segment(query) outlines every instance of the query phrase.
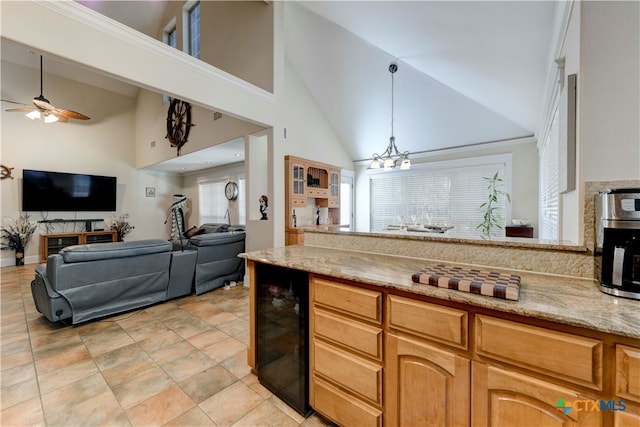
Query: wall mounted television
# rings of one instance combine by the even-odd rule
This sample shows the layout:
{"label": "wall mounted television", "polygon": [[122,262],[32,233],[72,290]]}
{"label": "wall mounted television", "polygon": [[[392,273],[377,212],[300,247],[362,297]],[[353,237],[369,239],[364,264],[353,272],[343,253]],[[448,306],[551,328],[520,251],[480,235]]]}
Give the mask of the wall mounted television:
{"label": "wall mounted television", "polygon": [[41,211],[94,211],[99,212],[116,210],[117,177],[43,171],[23,169],[22,198],[22,210],[26,212]]}

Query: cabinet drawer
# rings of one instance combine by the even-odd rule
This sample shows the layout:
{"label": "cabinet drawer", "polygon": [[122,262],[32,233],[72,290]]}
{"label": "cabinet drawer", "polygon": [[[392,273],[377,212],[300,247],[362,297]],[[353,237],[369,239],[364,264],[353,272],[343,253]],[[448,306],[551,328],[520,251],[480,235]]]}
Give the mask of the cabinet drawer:
{"label": "cabinet drawer", "polygon": [[343,426],[382,427],[382,412],[335,388],[322,380],[316,379],[313,383],[312,396],[313,394],[312,406],[316,411]]}
{"label": "cabinet drawer", "polygon": [[381,300],[382,296],[380,292],[373,291],[359,288],[321,279],[313,279],[314,287],[314,302],[329,307],[338,311],[381,324]]}
{"label": "cabinet drawer", "polygon": [[307,189],[306,193],[308,197],[314,197],[327,198],[328,196],[328,189],[324,188],[313,188],[307,187]]}
{"label": "cabinet drawer", "polygon": [[315,335],[341,344],[355,351],[363,353],[380,361],[382,360],[382,329],[354,321],[335,314],[324,311],[320,309],[314,310],[314,331]]}
{"label": "cabinet drawer", "polygon": [[468,349],[468,316],[466,311],[441,306],[392,295],[389,295],[387,301],[389,324],[391,328],[408,332],[437,341],[452,345],[459,348]]}
{"label": "cabinet drawer", "polygon": [[636,348],[622,345],[616,345],[616,392],[618,396],[640,403],[640,348]]}
{"label": "cabinet drawer", "polygon": [[291,205],[294,207],[306,207],[307,203],[306,198],[293,198],[293,196],[290,200]]}
{"label": "cabinet drawer", "polygon": [[313,347],[313,364],[314,374],[320,374],[329,379],[363,397],[374,403],[382,405],[382,366],[369,362],[356,356],[340,350],[330,345],[315,340]]}
{"label": "cabinet drawer", "polygon": [[546,329],[481,315],[477,315],[475,324],[477,336],[477,351],[479,355],[502,361],[534,371],[550,375],[597,390],[602,390],[602,361],[603,345],[601,341]]}

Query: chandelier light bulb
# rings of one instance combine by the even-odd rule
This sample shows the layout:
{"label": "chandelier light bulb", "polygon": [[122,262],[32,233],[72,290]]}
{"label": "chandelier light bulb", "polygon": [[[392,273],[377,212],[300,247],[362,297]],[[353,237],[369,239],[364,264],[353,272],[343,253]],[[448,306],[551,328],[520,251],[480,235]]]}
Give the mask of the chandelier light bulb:
{"label": "chandelier light bulb", "polygon": [[44,118],[45,123],[54,123],[58,121],[58,117],[52,114],[46,114]]}
{"label": "chandelier light bulb", "polygon": [[25,116],[32,120],[39,119],[40,119],[40,112],[38,111],[32,111],[26,114],[25,115]]}

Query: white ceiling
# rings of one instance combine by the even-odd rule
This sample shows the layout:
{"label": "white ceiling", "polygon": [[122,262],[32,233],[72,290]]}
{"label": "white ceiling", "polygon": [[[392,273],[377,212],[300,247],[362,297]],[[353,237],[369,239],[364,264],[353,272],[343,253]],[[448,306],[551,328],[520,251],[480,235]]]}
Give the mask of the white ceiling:
{"label": "white ceiling", "polygon": [[[547,74],[552,62],[550,51],[556,2],[548,1],[335,1],[285,2],[285,46],[286,58],[306,86],[330,125],[354,160],[370,158],[372,153],[385,150],[391,130],[391,77],[388,68],[390,62],[396,61],[400,68],[395,75],[394,132],[399,150],[415,152],[436,150],[534,135],[539,124]],[[151,36],[158,33],[165,1],[103,1],[81,0],[80,3]],[[60,73],[66,77],[84,76],[82,81],[122,93],[134,93],[136,88],[79,70],[69,70],[70,65],[49,59],[45,65],[47,72]],[[198,167],[190,161],[189,155],[183,155],[155,169],[183,173]],[[2,58],[7,59],[10,54],[3,39]],[[197,153],[197,161],[201,165],[204,153]],[[230,151],[237,151],[239,144],[236,140]]]}

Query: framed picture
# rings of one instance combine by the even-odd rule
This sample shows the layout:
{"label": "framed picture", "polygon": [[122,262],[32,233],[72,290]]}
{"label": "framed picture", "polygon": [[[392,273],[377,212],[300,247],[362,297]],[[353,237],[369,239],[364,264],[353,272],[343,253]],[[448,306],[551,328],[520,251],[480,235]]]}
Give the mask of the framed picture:
{"label": "framed picture", "polygon": [[155,187],[146,187],[146,197],[155,197]]}

